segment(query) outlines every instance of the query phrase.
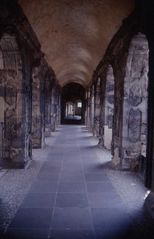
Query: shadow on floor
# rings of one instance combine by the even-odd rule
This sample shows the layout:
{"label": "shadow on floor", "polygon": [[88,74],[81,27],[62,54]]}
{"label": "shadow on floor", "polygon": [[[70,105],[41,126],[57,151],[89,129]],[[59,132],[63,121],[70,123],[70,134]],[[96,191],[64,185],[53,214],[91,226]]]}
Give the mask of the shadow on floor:
{"label": "shadow on floor", "polygon": [[1,199],[0,200],[0,237],[2,233],[3,235],[4,230],[6,225],[4,225],[4,221],[6,224],[6,215],[8,215],[8,210],[7,210],[5,205],[3,203]]}
{"label": "shadow on floor", "polygon": [[108,162],[102,163],[97,165],[96,168],[102,172],[103,169],[109,169],[113,170],[114,169],[113,166],[112,161],[110,161]]}
{"label": "shadow on floor", "polygon": [[80,120],[74,120],[76,119],[72,120],[74,119],[66,119],[62,121],[62,125],[66,125],[64,124],[69,125],[80,125],[84,123]]}
{"label": "shadow on floor", "polygon": [[76,139],[80,140],[84,140],[84,141],[89,139],[93,139],[94,138],[91,134],[90,136],[81,136]]}
{"label": "shadow on floor", "polygon": [[15,230],[17,229],[12,230],[10,229],[7,234],[7,235],[0,237],[3,239],[58,239],[153,239],[154,237],[154,225],[153,223],[146,213],[144,209],[143,207],[142,209],[135,214],[131,219],[129,216],[129,219],[121,220],[117,218],[117,220],[114,224],[112,219],[111,218],[111,223],[110,225],[102,224],[102,228],[97,228],[93,231],[89,229],[85,230],[78,229],[69,230],[71,229],[52,230],[51,228],[48,232],[48,230],[38,229],[29,229],[25,230],[21,228],[22,229]]}

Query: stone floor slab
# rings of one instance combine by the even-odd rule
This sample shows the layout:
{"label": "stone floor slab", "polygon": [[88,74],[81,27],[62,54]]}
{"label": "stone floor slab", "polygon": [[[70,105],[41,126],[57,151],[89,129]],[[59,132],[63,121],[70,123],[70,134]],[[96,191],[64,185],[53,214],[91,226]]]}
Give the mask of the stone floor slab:
{"label": "stone floor slab", "polygon": [[54,214],[51,225],[51,229],[62,230],[92,230],[92,220],[91,215],[88,209],[89,208],[81,208],[83,209],[77,208],[56,208],[54,212]]}
{"label": "stone floor slab", "polygon": [[20,208],[17,213],[10,226],[10,228],[27,229],[48,229],[49,227],[52,215],[52,211],[54,210],[47,208]]}
{"label": "stone floor slab", "polygon": [[59,193],[57,196],[56,203],[56,207],[62,207],[60,208],[70,207],[74,207],[83,208],[88,207],[88,200],[86,194],[76,193]]}

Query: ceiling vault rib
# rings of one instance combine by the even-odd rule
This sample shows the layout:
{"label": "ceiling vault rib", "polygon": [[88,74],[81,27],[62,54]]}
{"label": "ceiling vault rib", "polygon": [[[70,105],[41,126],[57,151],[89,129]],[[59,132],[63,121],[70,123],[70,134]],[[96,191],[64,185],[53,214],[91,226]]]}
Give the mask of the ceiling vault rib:
{"label": "ceiling vault rib", "polygon": [[121,25],[123,19],[127,17],[134,9],[134,0],[102,0],[104,1],[96,0],[80,0],[76,1],[72,0],[63,0],[59,1],[55,0],[18,0],[22,8],[38,38],[41,44],[42,50],[48,63],[53,69],[61,86],[65,84],[65,82],[74,82],[79,80],[82,85],[87,86],[91,80],[93,73],[103,56],[111,40]]}

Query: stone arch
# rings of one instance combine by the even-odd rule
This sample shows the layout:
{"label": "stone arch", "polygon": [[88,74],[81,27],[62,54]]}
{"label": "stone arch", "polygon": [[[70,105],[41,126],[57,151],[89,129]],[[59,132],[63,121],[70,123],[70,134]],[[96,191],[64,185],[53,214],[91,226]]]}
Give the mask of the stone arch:
{"label": "stone arch", "polygon": [[146,157],[146,143],[147,121],[147,105],[148,93],[147,89],[148,85],[149,52],[148,42],[145,35],[139,32],[138,34],[134,36],[130,43],[126,66],[126,74],[124,80],[124,86],[123,109],[123,116],[122,139],[122,167],[125,168],[131,167],[134,170],[139,170],[144,171],[145,169],[144,165]]}
{"label": "stone arch", "polygon": [[3,156],[1,162],[2,165],[8,166],[23,167],[27,161],[30,155],[29,154],[30,147],[29,142],[29,137],[28,128],[26,122],[27,117],[26,116],[27,112],[25,108],[24,96],[23,87],[23,68],[21,55],[19,49],[17,40],[15,35],[3,34],[0,40],[0,47],[1,51],[0,56],[0,98],[1,110],[1,126],[3,123],[3,138],[1,139],[3,142],[3,148],[2,146]]}
{"label": "stone arch", "polygon": [[114,78],[113,69],[111,65],[109,65],[107,70],[106,77],[105,97],[104,102],[104,147],[110,150],[111,150],[112,146],[113,130],[113,124],[114,106],[114,88],[115,82]]}

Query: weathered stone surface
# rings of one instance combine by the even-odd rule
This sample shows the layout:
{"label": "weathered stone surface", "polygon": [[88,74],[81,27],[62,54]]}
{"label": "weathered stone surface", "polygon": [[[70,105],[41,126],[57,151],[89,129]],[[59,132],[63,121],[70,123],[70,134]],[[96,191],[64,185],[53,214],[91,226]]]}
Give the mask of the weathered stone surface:
{"label": "weathered stone surface", "polygon": [[[7,159],[12,163],[19,163],[24,164],[25,159],[26,160],[24,155],[26,150],[29,150],[25,147],[25,143],[23,135],[24,133],[26,134],[25,130],[23,126],[24,122],[23,119],[23,96],[21,92],[23,82],[21,68],[21,59],[19,60],[20,56],[19,51],[15,37],[7,34],[5,34],[0,40],[0,46],[3,53],[4,70],[0,70],[2,75],[1,81],[2,91],[4,91],[3,98],[5,100],[0,102],[3,104],[1,115],[3,114],[3,117],[0,117],[4,124],[3,143],[3,149],[2,147],[3,155],[3,159]],[[19,59],[16,62],[16,56]]]}
{"label": "weathered stone surface", "polygon": [[[101,78],[100,111],[100,122],[99,133],[100,143],[103,147],[105,143],[105,135],[108,137],[111,132],[106,133],[106,130],[110,130],[113,124],[111,150],[113,157],[112,163],[124,169],[129,168],[133,169],[133,161],[136,168],[136,159],[141,155],[145,157],[146,153],[146,132],[147,118],[146,120],[147,112],[147,86],[148,64],[148,45],[144,34],[140,33],[138,29],[142,29],[141,22],[139,22],[137,16],[134,14],[124,21],[122,26],[111,42],[104,57],[96,69],[94,76],[94,81],[95,83],[99,76]],[[109,65],[112,66],[114,78],[114,85],[108,84],[107,81],[107,72]],[[106,103],[106,94],[108,95],[107,99],[108,107],[105,107]],[[114,110],[109,108],[114,103]],[[114,91],[114,97],[112,97],[110,92]],[[133,125],[133,121],[137,123],[137,125]],[[140,112],[142,113],[131,113],[134,112]]]}
{"label": "weathered stone surface", "polygon": [[33,68],[32,77],[32,140],[33,148],[41,148],[44,144],[43,125],[44,111],[42,111],[42,99],[43,101],[42,94],[42,86],[41,81],[43,81],[45,80],[41,78],[41,72],[40,74],[41,69],[41,65],[40,67],[35,67]]}
{"label": "weathered stone surface", "polygon": [[105,101],[105,114],[104,134],[104,147],[108,148],[106,149],[111,149],[112,143],[112,137],[113,137],[112,133],[113,123],[114,105],[114,89],[115,81],[113,73],[113,70],[111,66],[109,66],[107,71],[106,80],[106,84]]}
{"label": "weathered stone surface", "polygon": [[[132,165],[130,166],[136,168],[138,163],[139,168],[139,159],[141,155],[145,155],[146,142],[147,112],[147,98],[148,92],[147,94],[148,72],[148,43],[145,35],[139,33],[135,36],[134,36],[130,44],[128,56],[128,60],[126,66],[126,75],[124,79],[124,91],[123,118],[122,151],[123,151],[122,155],[128,161],[128,165]],[[128,155],[128,151],[130,152]]]}
{"label": "weathered stone surface", "polygon": [[99,133],[100,121],[100,109],[101,111],[100,104],[100,97],[101,93],[100,84],[101,80],[100,77],[98,77],[96,83],[94,83],[95,88],[94,89],[94,125],[93,132],[96,137],[99,137]]}
{"label": "weathered stone surface", "polygon": [[[44,92],[45,75],[48,71],[52,76],[54,73],[51,67],[50,68],[46,62],[40,49],[40,45],[36,37],[36,36],[17,2],[18,1],[2,1],[0,4],[0,26],[1,24],[0,33],[0,106],[1,110],[0,115],[0,164],[10,167],[22,167],[32,158],[32,140],[35,147],[42,145],[45,128],[45,97],[47,92],[51,93],[51,89],[48,84],[46,87],[48,90]],[[58,104],[56,100],[54,104]],[[50,115],[50,110],[47,115]],[[37,67],[41,65],[40,69]]]}
{"label": "weathered stone surface", "polygon": [[47,137],[51,136],[51,96],[52,88],[51,83],[52,83],[50,78],[48,75],[44,80],[45,87],[44,89],[45,93],[44,91],[45,107],[45,136]]}
{"label": "weathered stone surface", "polygon": [[138,108],[137,110],[131,109],[129,113],[128,124],[128,136],[130,141],[132,142],[136,142],[140,140],[141,130],[141,126],[142,114],[140,110]]}

